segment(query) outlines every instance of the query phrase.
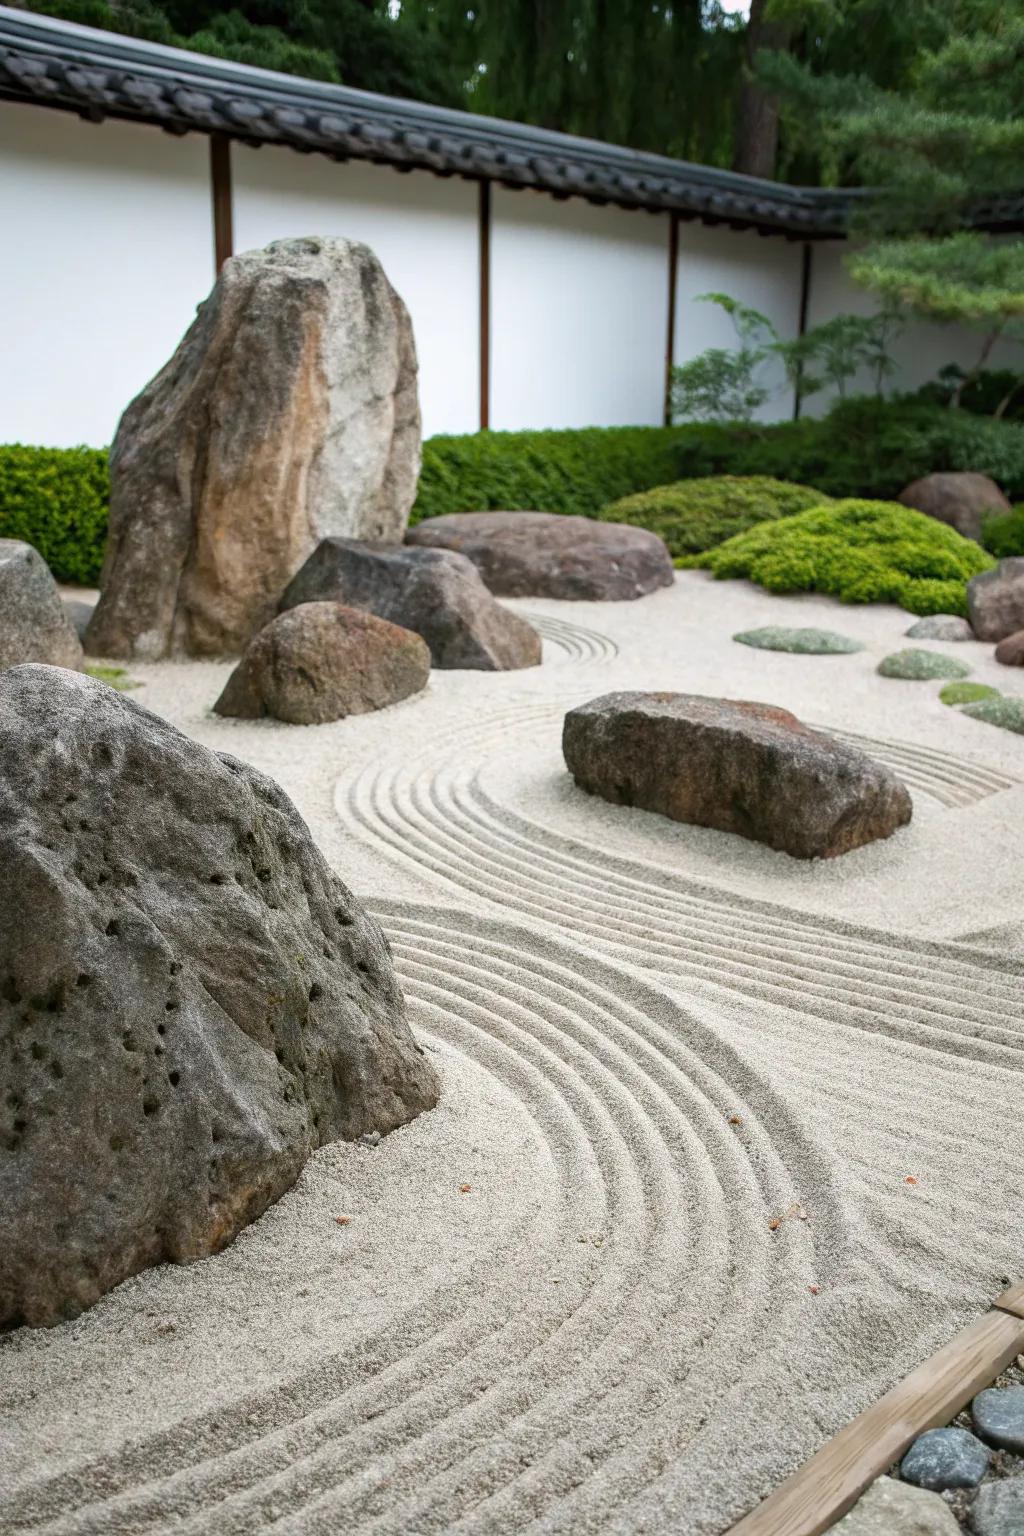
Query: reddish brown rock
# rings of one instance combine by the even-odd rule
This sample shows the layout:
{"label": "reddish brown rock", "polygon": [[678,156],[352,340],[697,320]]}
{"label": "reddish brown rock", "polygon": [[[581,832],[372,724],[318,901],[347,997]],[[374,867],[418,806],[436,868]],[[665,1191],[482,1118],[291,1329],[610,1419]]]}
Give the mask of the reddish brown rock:
{"label": "reddish brown rock", "polygon": [[317,724],[380,709],[423,689],[429,677],[431,655],[422,637],[364,612],[328,601],[307,603],[279,615],[253,639],[213,708],[217,714],[245,718],[269,716],[293,724]]}
{"label": "reddish brown rock", "polygon": [[662,539],[647,530],[621,524],[533,511],[500,511],[451,514],[429,519],[408,530],[407,544],[453,550],[466,556],[475,564],[489,590],[500,596],[540,596],[572,600],[630,600],[674,583],[672,560]]}
{"label": "reddish brown rock", "polygon": [[995,648],[994,659],[1001,664],[1009,666],[1024,666],[1024,628],[1004,638]]}
{"label": "reddish brown rock", "polygon": [[659,812],[675,820],[738,834],[800,858],[835,857],[893,832],[912,818],[909,791],[889,770],[856,749],[806,727],[788,711],[762,704],[679,693],[611,693],[569,711],[564,720],[562,753],[579,787],[613,802]]}
{"label": "reddish brown rock", "polygon": [[971,472],[944,472],[930,474],[909,484],[898,496],[899,502],[949,525],[966,538],[980,540],[984,517],[1012,511],[1011,504],[996,483],[987,475]]}

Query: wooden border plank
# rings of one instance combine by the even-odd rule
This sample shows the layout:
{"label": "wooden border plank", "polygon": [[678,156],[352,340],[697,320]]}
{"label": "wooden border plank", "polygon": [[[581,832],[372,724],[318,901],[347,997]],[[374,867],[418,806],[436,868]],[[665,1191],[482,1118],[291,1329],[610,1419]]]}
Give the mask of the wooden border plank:
{"label": "wooden border plank", "polygon": [[[822,1449],[731,1530],[728,1536],[820,1536],[856,1502],[869,1483],[890,1468],[923,1430],[946,1424],[972,1396],[990,1383],[1024,1347],[1024,1318],[996,1307],[962,1331],[891,1390],[837,1433]],[[1023,1285],[1004,1295],[1024,1292]]]}
{"label": "wooden border plank", "polygon": [[233,255],[233,199],[231,169],[231,141],[226,135],[214,133],[210,137],[210,165],[215,267],[215,274],[219,274],[226,260]]}
{"label": "wooden border plank", "polygon": [[993,1307],[1010,1313],[1024,1319],[1024,1282],[1010,1287],[992,1302]]}

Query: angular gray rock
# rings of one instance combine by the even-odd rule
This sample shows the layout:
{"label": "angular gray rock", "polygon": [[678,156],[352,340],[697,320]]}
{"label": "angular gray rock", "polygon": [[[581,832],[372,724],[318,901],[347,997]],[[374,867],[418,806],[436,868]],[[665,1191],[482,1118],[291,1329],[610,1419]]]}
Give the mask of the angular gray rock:
{"label": "angular gray rock", "polygon": [[960,1528],[952,1512],[940,1496],[887,1477],[881,1477],[871,1484],[854,1507],[831,1529],[830,1536],[960,1536]]}
{"label": "angular gray rock", "polygon": [[488,591],[474,565],[465,557],[450,551],[386,546],[333,538],[323,541],[288,586],[280,602],[283,611],[308,602],[332,601],[365,610],[422,636],[429,647],[434,667],[445,669],[504,670],[539,665],[543,646],[539,635],[525,620],[502,607]]}
{"label": "angular gray rock", "polygon": [[908,638],[958,642],[972,640],[976,638],[970,625],[966,619],[956,615],[939,614],[926,616],[917,620],[905,633]]}
{"label": "angular gray rock", "polygon": [[76,598],[64,597],[62,600],[65,613],[80,642],[84,642],[85,635],[95,607],[95,603]]}
{"label": "angular gray rock", "polygon": [[369,248],[345,239],[287,239],[230,259],[172,359],[125,411],[112,446],[110,531],[100,599],[86,638],[89,652],[112,657],[237,654],[273,614],[286,583],[323,537],[333,534],[400,541],[414,496],[420,457],[420,428],[413,335],[407,311]]}
{"label": "angular gray rock", "polygon": [[977,1485],[986,1472],[991,1454],[988,1448],[968,1430],[953,1426],[932,1429],[920,1434],[905,1454],[900,1464],[900,1477],[917,1486],[936,1491]]}
{"label": "angular gray rock", "polygon": [[1024,1477],[1013,1477],[986,1483],[978,1491],[971,1507],[971,1528],[976,1536],[1021,1536],[1024,1531]]}
{"label": "angular gray rock", "polygon": [[977,1431],[988,1443],[1024,1456],[1024,1387],[1017,1386],[1005,1388],[991,1388],[978,1393],[971,1405],[971,1414]]}
{"label": "angular gray rock", "polygon": [[425,688],[430,673],[429,648],[420,636],[364,612],[332,602],[302,604],[276,617],[254,637],[213,708],[217,714],[246,718],[272,717],[293,724],[317,724],[383,708]]}
{"label": "angular gray rock", "polygon": [[293,1184],[312,1150],[333,1139],[390,1131],[437,1102],[436,1074],[411,1034],[384,934],[322,859],[295,807],[275,783],[243,763],[200,746],[116,691],[81,674],[30,665],[0,673],[0,1242],[0,1324],[49,1324],[81,1311],[126,1277],[164,1260],[189,1261],[219,1250]]}
{"label": "angular gray rock", "polygon": [[540,596],[570,600],[631,600],[674,583],[674,571],[669,551],[661,538],[646,529],[582,517],[531,511],[497,511],[448,514],[423,521],[408,531],[405,542],[413,546],[450,549],[465,555],[475,564],[489,590],[500,596]]}
{"label": "angular gray rock", "polygon": [[18,540],[0,538],[0,670],[32,661],[78,670],[83,666],[82,646],[65,612],[58,589],[48,566],[33,546]]}
{"label": "angular gray rock", "polygon": [[1012,511],[1012,506],[996,482],[986,475],[973,472],[940,472],[925,476],[906,486],[897,499],[904,505],[926,514],[954,528],[966,538],[980,540],[984,519],[988,516]]}
{"label": "angular gray rock", "polygon": [[806,727],[788,711],[762,704],[672,693],[612,693],[571,710],[564,719],[562,753],[579,787],[615,803],[656,811],[673,819],[737,834],[801,858],[834,857],[893,832],[912,818],[909,791],[892,773],[859,750]]}
{"label": "angular gray rock", "polygon": [[968,615],[973,630],[978,639],[986,641],[999,641],[1024,628],[1024,556],[1012,556],[999,561],[996,567],[972,577],[967,584]]}

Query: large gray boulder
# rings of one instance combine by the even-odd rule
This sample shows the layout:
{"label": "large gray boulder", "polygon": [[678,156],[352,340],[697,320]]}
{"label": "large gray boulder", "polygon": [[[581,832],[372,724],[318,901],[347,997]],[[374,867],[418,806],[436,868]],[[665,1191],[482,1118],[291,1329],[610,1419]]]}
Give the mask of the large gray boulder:
{"label": "large gray boulder", "polygon": [[50,1324],[84,1309],[126,1277],[164,1260],[189,1261],[219,1250],[292,1185],[312,1150],[335,1138],[390,1131],[436,1103],[438,1079],[409,1029],[400,989],[382,931],[328,867],[294,806],[276,784],[245,764],[199,745],[110,688],[81,674],[28,665],[0,676],[0,1324]]}
{"label": "large gray boulder", "polygon": [[912,818],[909,791],[890,771],[855,748],[806,727],[788,711],[763,704],[681,694],[636,692],[607,694],[569,711],[564,720],[562,753],[579,787],[612,802],[659,812],[675,820],[738,834],[800,858],[833,857],[890,834]]}
{"label": "large gray boulder", "polygon": [[332,601],[363,609],[422,636],[429,647],[434,667],[445,669],[504,670],[534,666],[541,662],[542,643],[539,635],[527,621],[501,606],[487,589],[474,565],[464,556],[449,551],[383,546],[332,538],[323,541],[287,587],[280,602],[283,611],[307,602]]}
{"label": "large gray boulder", "polygon": [[383,708],[425,688],[430,674],[430,652],[422,637],[367,613],[332,602],[306,603],[277,616],[254,637],[213,708],[220,715],[248,718],[269,716],[294,724],[317,724]]}
{"label": "large gray boulder", "polygon": [[420,457],[420,428],[413,335],[407,311],[369,248],[344,239],[288,239],[230,259],[172,359],[122,416],[111,452],[111,516],[101,598],[88,630],[87,647],[94,655],[153,658],[174,654],[236,654],[273,615],[284,585],[323,538],[333,534],[400,541],[414,496]]}
{"label": "large gray boulder", "polygon": [[968,613],[972,628],[978,639],[986,641],[1000,641],[1024,628],[1024,556],[1013,556],[999,561],[997,566],[970,578],[967,587]]}
{"label": "large gray boulder", "polygon": [[496,511],[447,514],[423,521],[406,534],[407,545],[455,550],[473,561],[491,592],[503,596],[540,596],[560,599],[613,601],[634,599],[674,583],[672,558],[662,539],[648,530],[627,525],[536,511]]}
{"label": "large gray boulder", "polygon": [[13,539],[0,539],[0,670],[32,661],[80,670],[84,663],[82,646],[66,613],[56,584],[48,566],[33,546]]}
{"label": "large gray boulder", "polygon": [[898,501],[952,527],[964,537],[979,541],[985,517],[1013,510],[1011,504],[995,481],[983,474],[972,472],[940,472],[927,475],[907,485],[899,494]]}

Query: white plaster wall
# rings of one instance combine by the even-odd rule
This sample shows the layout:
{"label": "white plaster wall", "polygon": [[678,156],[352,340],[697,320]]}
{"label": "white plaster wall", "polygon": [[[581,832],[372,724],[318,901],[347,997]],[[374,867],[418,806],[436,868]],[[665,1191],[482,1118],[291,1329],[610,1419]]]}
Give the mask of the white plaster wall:
{"label": "white plaster wall", "polygon": [[[718,305],[698,301],[700,294],[721,292],[768,316],[784,338],[795,338],[799,328],[802,246],[779,237],[762,237],[756,233],[680,221],[679,230],[674,360],[681,365],[712,346],[732,350],[739,344],[730,317]],[[776,420],[793,415],[793,392],[784,386],[784,374],[779,366],[770,364],[764,370],[765,382],[779,389],[756,415],[762,420]]]}
{"label": "white plaster wall", "polygon": [[88,124],[71,115],[32,106],[0,103],[0,192],[4,231],[0,246],[0,440],[59,446],[109,443],[123,408],[169,358],[214,279],[207,139],[200,136],[172,137],[153,127],[115,122]]}
{"label": "white plaster wall", "polygon": [[577,199],[559,201],[539,193],[494,187],[492,193],[491,270],[491,426],[496,429],[654,424],[662,421],[668,292],[668,217],[591,205]]}
{"label": "white plaster wall", "polygon": [[281,238],[310,235],[344,236],[370,245],[410,311],[416,340],[424,436],[475,431],[479,425],[479,270],[478,191],[475,183],[418,172],[400,174],[387,167],[357,162],[337,162],[276,147],[253,149],[233,143],[234,247],[239,253]]}
{"label": "white plaster wall", "polygon": [[[954,361],[966,369],[974,365],[983,342],[983,332],[960,326],[935,324],[912,318],[891,350],[898,367],[885,386],[887,391],[908,392],[935,378],[943,366]],[[808,309],[808,329],[842,313],[869,315],[878,308],[876,297],[853,282],[844,264],[851,248],[841,241],[814,245]],[[1007,343],[996,345],[986,366],[1024,369],[1024,348]],[[824,389],[804,402],[803,414],[822,415],[836,396]],[[847,393],[873,392],[874,381],[867,373],[848,382]]]}

